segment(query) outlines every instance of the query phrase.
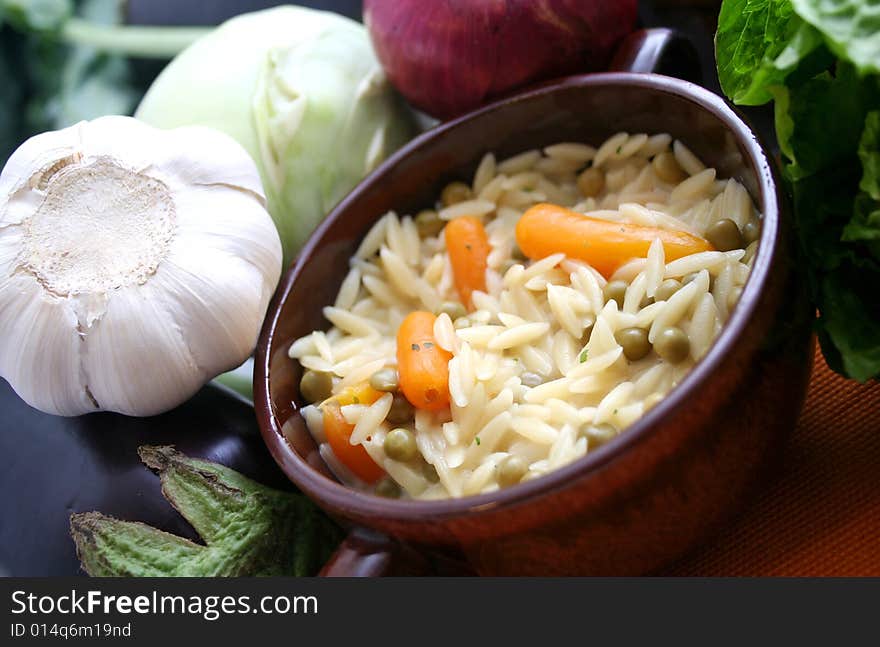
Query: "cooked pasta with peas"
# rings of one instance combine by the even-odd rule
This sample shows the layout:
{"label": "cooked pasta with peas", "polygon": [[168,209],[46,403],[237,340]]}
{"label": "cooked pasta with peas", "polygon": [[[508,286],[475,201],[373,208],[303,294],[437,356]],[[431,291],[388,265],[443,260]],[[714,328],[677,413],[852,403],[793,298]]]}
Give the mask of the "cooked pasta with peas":
{"label": "cooked pasta with peas", "polygon": [[732,311],[747,280],[759,237],[760,219],[745,188],[734,179],[720,179],[683,144],[667,135],[618,133],[596,148],[582,143],[561,143],[499,161],[490,153],[483,157],[470,184],[455,181],[444,188],[434,208],[415,214],[386,213],[360,243],[334,304],[323,309],[330,330],[314,332],[293,342],[289,354],[302,365],[303,414],[326,462],[343,482],[386,496],[433,499],[484,493],[542,476],[595,450],[624,431],[666,395],[704,355]]}

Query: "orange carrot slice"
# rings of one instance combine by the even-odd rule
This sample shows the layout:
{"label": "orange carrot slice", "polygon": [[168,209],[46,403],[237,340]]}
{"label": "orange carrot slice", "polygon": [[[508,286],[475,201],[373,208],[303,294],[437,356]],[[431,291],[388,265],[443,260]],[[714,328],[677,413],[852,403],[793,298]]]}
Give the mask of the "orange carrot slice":
{"label": "orange carrot slice", "polygon": [[611,276],[617,268],[632,258],[646,257],[650,246],[654,239],[659,238],[663,245],[666,260],[671,261],[694,253],[713,250],[713,246],[706,240],[683,231],[673,231],[652,227],[612,222],[591,218],[566,208],[550,204],[538,204],[527,210],[520,219],[516,228],[517,245],[528,258],[536,260],[558,253],[564,253],[567,257],[585,261],[607,278]]}
{"label": "orange carrot slice", "polygon": [[436,317],[429,312],[417,311],[409,314],[400,326],[397,336],[397,348],[398,372],[400,387],[407,399],[414,407],[427,410],[438,410],[448,406],[450,397],[448,382],[449,378],[448,363],[452,355],[437,345],[433,330]]}
{"label": "orange carrot slice", "polygon": [[341,406],[352,404],[373,404],[382,394],[366,384],[362,384],[348,388],[336,396],[330,398],[321,404],[324,432],[335,456],[353,473],[367,483],[375,483],[385,475],[384,470],[376,464],[364,448],[360,445],[351,445],[350,439],[354,426],[347,422],[341,411]]}
{"label": "orange carrot slice", "polygon": [[468,309],[472,309],[472,294],[474,290],[486,291],[486,279],[487,259],[491,249],[485,229],[479,219],[469,216],[463,216],[450,221],[445,228],[445,239],[457,290],[462,302]]}

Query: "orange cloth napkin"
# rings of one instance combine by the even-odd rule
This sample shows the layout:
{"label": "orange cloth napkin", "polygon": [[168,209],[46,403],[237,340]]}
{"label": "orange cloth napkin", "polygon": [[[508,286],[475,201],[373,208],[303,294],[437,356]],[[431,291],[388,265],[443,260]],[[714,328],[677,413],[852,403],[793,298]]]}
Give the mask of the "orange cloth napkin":
{"label": "orange cloth napkin", "polygon": [[859,384],[833,374],[818,351],[806,404],[797,428],[791,437],[779,478],[768,486],[746,510],[710,542],[666,570],[665,575],[686,576],[880,576],[880,383]]}

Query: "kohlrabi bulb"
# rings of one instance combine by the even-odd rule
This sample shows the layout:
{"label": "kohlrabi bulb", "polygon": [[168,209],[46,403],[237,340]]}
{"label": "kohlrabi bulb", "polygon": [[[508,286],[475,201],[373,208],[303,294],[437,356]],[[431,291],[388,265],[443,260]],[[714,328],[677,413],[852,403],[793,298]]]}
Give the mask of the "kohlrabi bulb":
{"label": "kohlrabi bulb", "polygon": [[166,128],[195,124],[213,127],[229,134],[242,144],[258,163],[271,214],[279,231],[287,262],[295,254],[321,219],[355,184],[414,133],[412,116],[385,78],[362,25],[339,15],[289,5],[235,17],[189,47],[172,61],[153,84],[136,112],[136,117],[156,126]]}

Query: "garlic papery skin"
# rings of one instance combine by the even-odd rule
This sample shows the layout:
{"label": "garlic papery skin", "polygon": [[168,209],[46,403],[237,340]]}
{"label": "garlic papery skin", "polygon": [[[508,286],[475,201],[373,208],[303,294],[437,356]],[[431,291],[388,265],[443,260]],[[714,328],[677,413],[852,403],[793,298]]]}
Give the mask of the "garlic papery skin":
{"label": "garlic papery skin", "polygon": [[0,176],[0,375],[33,407],[52,414],[74,415],[103,410],[139,416],[161,413],[188,399],[209,379],[244,362],[254,348],[269,301],[280,276],[282,252],[278,233],[268,213],[257,167],[246,151],[228,135],[198,126],[162,131],[129,117],[104,117],[29,139],[10,157]]}

